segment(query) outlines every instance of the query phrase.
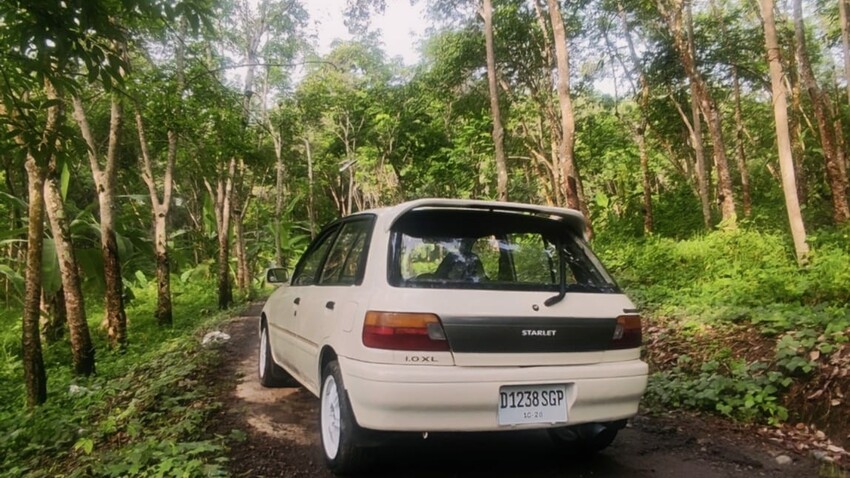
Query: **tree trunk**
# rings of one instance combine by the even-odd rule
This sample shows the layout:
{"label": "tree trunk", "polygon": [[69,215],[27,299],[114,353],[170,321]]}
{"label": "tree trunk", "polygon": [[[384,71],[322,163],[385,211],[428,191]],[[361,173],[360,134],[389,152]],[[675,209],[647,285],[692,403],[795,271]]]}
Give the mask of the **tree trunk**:
{"label": "tree trunk", "polygon": [[170,290],[170,260],[167,247],[167,208],[160,205],[154,208],[154,233],[157,291],[157,306],[155,314],[157,322],[160,326],[171,326],[173,323],[173,311],[172,298]]}
{"label": "tree trunk", "polygon": [[838,0],[839,4],[839,13],[842,41],[842,50],[843,54],[846,88],[846,92],[848,99],[848,104],[850,104],[850,21],[848,21],[848,9],[846,0]]}
{"label": "tree trunk", "polygon": [[736,138],[736,153],[737,165],[741,179],[742,201],[742,207],[744,216],[748,218],[752,216],[752,206],[750,184],[745,151],[744,147],[745,137],[744,125],[742,115],[740,88],[740,84],[737,67],[733,66],[732,72],[734,103],[734,111]]}
{"label": "tree trunk", "polygon": [[[236,284],[241,294],[246,297],[249,295],[250,281],[250,274],[245,250],[244,223],[245,211],[248,207],[251,187],[250,185],[246,187],[244,183],[245,173],[245,166],[244,161],[240,160],[238,166],[235,170],[236,174],[233,180],[232,191],[230,197],[233,228],[233,242],[234,254],[236,261]],[[245,197],[244,202],[242,199],[243,193]]]}
{"label": "tree trunk", "polygon": [[41,308],[43,320],[41,322],[41,328],[44,341],[48,345],[56,342],[61,339],[64,334],[67,327],[67,317],[64,296],[64,292],[60,287],[60,290],[48,297],[43,291]]}
{"label": "tree trunk", "polygon": [[104,265],[105,293],[107,335],[111,348],[125,348],[127,339],[126,334],[127,322],[123,299],[123,283],[114,220],[114,208],[116,169],[118,158],[118,150],[123,119],[123,106],[119,95],[113,94],[111,101],[111,118],[105,168],[101,169],[96,141],[89,125],[81,99],[77,96],[73,97],[74,117],[80,128],[83,137],[87,145],[90,165],[98,196],[101,239],[101,251]]}
{"label": "tree trunk", "polygon": [[[570,77],[568,40],[558,0],[547,0],[550,20],[553,32],[558,77],[557,82],[557,88],[561,119],[561,141],[559,146],[561,186],[565,192],[567,204],[570,208],[586,211],[586,205],[582,204],[581,197],[581,182],[574,156],[575,130],[575,121],[570,92]],[[586,233],[589,237],[593,233],[590,218],[585,211],[586,221]]]}
{"label": "tree trunk", "polygon": [[22,313],[22,357],[27,406],[31,409],[47,400],[47,380],[39,331],[40,305],[42,292],[41,281],[45,207],[44,198],[44,184],[48,165],[54,156],[60,127],[63,120],[63,106],[59,92],[49,79],[44,78],[44,89],[47,99],[54,102],[47,110],[45,126],[39,144],[34,144],[20,135],[15,138],[16,142],[27,151],[25,166],[28,182],[28,225],[25,280],[24,307]]}
{"label": "tree trunk", "polygon": [[[713,144],[715,163],[718,174],[718,183],[722,218],[726,227],[735,227],[737,223],[731,177],[726,156],[722,128],[722,121],[714,101],[711,96],[706,83],[697,69],[693,45],[692,24],[690,10],[690,0],[676,1],[671,12],[663,1],[659,0],[656,4],[662,14],[666,19],[673,38],[674,44],[683,66],[692,84],[692,95],[698,99],[699,109],[706,121]],[[685,25],[683,25],[683,12],[685,17]]]}
{"label": "tree trunk", "polygon": [[794,0],[793,5],[796,45],[796,54],[799,72],[803,83],[810,97],[818,129],[826,165],[827,180],[831,192],[833,213],[833,219],[838,224],[842,224],[850,220],[850,208],[846,197],[847,189],[847,180],[843,165],[843,157],[838,156],[839,148],[834,134],[833,123],[826,101],[816,81],[811,67],[806,49],[806,42],[802,14],[801,0]]}
{"label": "tree trunk", "polygon": [[28,181],[28,232],[24,306],[22,320],[22,354],[27,403],[31,409],[47,400],[47,379],[43,359],[39,328],[41,292],[41,279],[44,224],[44,198],[43,194],[45,175],[45,168],[38,165],[35,158],[29,153],[25,165]]}
{"label": "tree trunk", "polygon": [[639,103],[640,107],[640,119],[637,126],[632,128],[634,137],[638,146],[641,170],[643,193],[643,206],[644,232],[648,234],[652,233],[654,228],[654,220],[652,206],[652,198],[651,177],[649,169],[649,155],[646,143],[646,134],[649,124],[647,116],[649,108],[650,93],[649,84],[643,69],[634,44],[625,11],[621,2],[618,2],[618,11],[622,24],[633,68],[638,72],[638,83],[640,87]]}
{"label": "tree trunk", "polygon": [[720,197],[721,213],[725,227],[736,227],[737,220],[732,181],[727,159],[723,137],[721,116],[713,100],[708,95],[707,90],[703,89],[701,96],[701,107],[706,115],[709,132],[712,138],[715,162],[718,175],[718,185]]}
{"label": "tree trunk", "polygon": [[788,125],[786,95],[784,84],[782,78],[783,74],[780,58],[780,52],[775,25],[773,0],[759,0],[764,26],[765,42],[768,59],[771,81],[777,142],[783,189],[791,232],[795,247],[796,256],[799,263],[804,261],[809,249],[806,240],[806,234],[799,203],[795,181],[794,169]]}
{"label": "tree trunk", "polygon": [[[178,133],[173,129],[167,129],[166,165],[162,174],[162,198],[159,194],[153,170],[153,161],[150,154],[140,107],[137,102],[135,116],[141,152],[142,168],[142,178],[147,186],[151,202],[154,227],[154,235],[158,299],[155,315],[159,326],[170,326],[173,322],[172,298],[170,291],[170,261],[167,246],[168,233],[167,227],[173,190],[173,175],[178,147]],[[180,26],[180,33],[175,54],[177,91],[182,94],[185,85],[184,76],[184,63],[186,22],[181,19]]]}
{"label": "tree trunk", "polygon": [[802,113],[800,84],[798,80],[791,83],[786,83],[786,90],[791,89],[792,105],[789,126],[792,133],[791,141],[795,175],[797,183],[797,191],[799,200],[802,205],[808,203],[808,195],[807,178],[804,166],[804,159],[805,145],[803,141],[803,126],[800,117]]}
{"label": "tree trunk", "polygon": [[498,83],[495,60],[493,24],[492,19],[492,0],[482,0],[479,11],[484,23],[487,71],[490,103],[493,124],[492,133],[497,173],[497,192],[499,201],[508,201],[508,176],[506,158],[504,147],[504,130],[502,124],[498,93]]}
{"label": "tree trunk", "polygon": [[214,194],[211,187],[207,182],[207,188],[215,199],[215,211],[219,249],[218,264],[218,305],[221,310],[229,308],[233,302],[232,293],[232,287],[230,279],[229,259],[230,255],[230,229],[233,181],[236,168],[236,159],[231,157],[226,174],[218,178],[216,190]]}
{"label": "tree trunk", "polygon": [[241,214],[235,214],[233,218],[234,242],[234,253],[237,263],[236,278],[237,286],[242,294],[247,297],[249,295],[250,283],[250,273],[247,262],[247,256],[245,243],[243,218]]}
{"label": "tree trunk", "polygon": [[690,83],[692,116],[692,126],[691,136],[692,144],[695,154],[695,169],[698,191],[698,195],[700,200],[703,218],[706,229],[710,229],[712,225],[711,214],[711,204],[708,180],[708,175],[705,158],[705,151],[702,136],[702,121],[700,116],[699,105],[695,84],[692,80]]}
{"label": "tree trunk", "polygon": [[229,239],[226,231],[219,238],[219,255],[218,259],[219,263],[218,278],[218,307],[222,310],[229,308],[232,303],[232,287],[230,282],[229,261]]}
{"label": "tree trunk", "polygon": [[564,189],[568,207],[575,209],[580,209],[578,195],[575,183],[574,145],[575,125],[570,94],[569,75],[569,53],[567,47],[567,39],[564,25],[557,0],[547,0],[550,19],[553,31],[558,75],[557,82],[557,89],[560,108],[561,122],[561,140],[559,144],[559,159],[561,173],[562,187]]}
{"label": "tree trunk", "polygon": [[275,265],[278,267],[283,267],[283,258],[281,233],[282,223],[282,216],[284,201],[284,164],[282,156],[282,139],[279,135],[274,138],[274,146],[276,162],[275,202],[274,231],[274,247]]}
{"label": "tree trunk", "polygon": [[307,159],[308,173],[308,212],[310,227],[311,238],[315,238],[317,231],[317,221],[314,200],[314,186],[313,163],[311,150],[311,146],[307,137],[303,138],[305,146],[305,151]]}
{"label": "tree trunk", "polygon": [[177,144],[176,135],[173,131],[168,131],[169,140],[166,169],[163,178],[163,196],[161,200],[154,181],[152,161],[150,157],[144,124],[138,105],[136,105],[136,122],[141,152],[142,164],[142,177],[148,188],[152,206],[152,218],[154,225],[154,243],[156,266],[157,289],[158,293],[157,308],[155,314],[158,324],[162,326],[171,326],[173,319],[172,302],[170,292],[170,263],[167,247],[167,223],[170,206],[173,183],[172,176]]}
{"label": "tree trunk", "polygon": [[643,200],[643,208],[644,230],[645,234],[652,234],[654,227],[654,223],[652,205],[652,193],[651,178],[649,170],[649,163],[648,154],[645,137],[645,133],[646,123],[644,122],[639,126],[640,130],[636,133],[635,138],[638,144],[640,160],[642,181],[643,192],[642,196]]}
{"label": "tree trunk", "polygon": [[56,175],[54,172],[47,179],[44,185],[44,194],[46,210],[53,234],[54,241],[60,272],[71,345],[73,366],[76,374],[88,376],[95,372],[95,351],[91,339],[86,318],[85,308],[77,262],[70,236],[69,221],[66,215]]}

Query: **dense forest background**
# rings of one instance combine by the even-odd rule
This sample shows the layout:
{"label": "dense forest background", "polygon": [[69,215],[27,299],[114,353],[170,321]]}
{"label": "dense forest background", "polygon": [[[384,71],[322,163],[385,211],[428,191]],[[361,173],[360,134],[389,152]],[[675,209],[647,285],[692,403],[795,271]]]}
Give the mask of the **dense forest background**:
{"label": "dense forest background", "polygon": [[[385,55],[369,18],[386,7],[382,0],[349,0],[346,15],[355,40],[337,42],[326,56],[317,54],[306,31],[310,21],[302,0],[12,0],[0,3],[0,224],[0,359],[3,472],[31,471],[48,450],[75,456],[142,444],[123,408],[96,408],[121,391],[135,362],[191,332],[202,317],[263,293],[262,272],[272,264],[290,268],[322,224],[352,212],[422,197],[495,199],[572,207],[585,213],[594,247],[646,313],[647,356],[654,370],[646,402],[662,407],[707,410],[741,420],[776,425],[800,422],[795,431],[846,442],[850,421],[848,374],[850,367],[850,261],[847,140],[850,129],[850,33],[846,1],[624,0],[425,0],[433,27],[421,46],[422,62],[411,67]],[[93,414],[113,424],[84,432],[71,430]],[[98,399],[70,392],[83,385],[102,389]],[[169,452],[158,449],[151,459],[161,464]],[[59,420],[68,434],[46,432]]]}

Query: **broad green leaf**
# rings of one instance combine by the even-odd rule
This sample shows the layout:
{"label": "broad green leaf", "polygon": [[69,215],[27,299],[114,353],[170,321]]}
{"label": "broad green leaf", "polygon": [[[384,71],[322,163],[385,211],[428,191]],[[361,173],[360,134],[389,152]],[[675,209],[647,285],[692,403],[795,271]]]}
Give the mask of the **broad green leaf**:
{"label": "broad green leaf", "polygon": [[61,278],[59,268],[59,264],[54,241],[52,238],[45,238],[43,242],[42,257],[42,289],[45,295],[49,296],[58,292],[61,287]]}
{"label": "broad green leaf", "polygon": [[60,186],[61,196],[64,202],[67,198],[67,195],[71,176],[67,161],[63,161],[60,179]]}

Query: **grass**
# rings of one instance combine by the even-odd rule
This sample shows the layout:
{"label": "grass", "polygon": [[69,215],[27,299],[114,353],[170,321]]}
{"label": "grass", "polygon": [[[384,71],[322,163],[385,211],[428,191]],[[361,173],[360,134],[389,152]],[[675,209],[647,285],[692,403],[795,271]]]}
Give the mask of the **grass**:
{"label": "grass", "polygon": [[[653,237],[637,242],[601,242],[595,247],[633,299],[644,309],[652,339],[648,353],[653,370],[647,395],[648,403],[665,408],[681,407],[716,412],[741,420],[774,423],[790,418],[805,419],[807,403],[790,398],[789,392],[807,383],[816,383],[818,373],[829,373],[829,358],[849,340],[850,328],[850,256],[846,231],[829,231],[811,239],[814,247],[808,263],[802,268],[795,263],[791,246],[785,235],[744,228],[732,231],[717,231],[684,240]],[[759,355],[752,352],[756,344],[768,344]],[[653,359],[666,356],[664,363]]]}
{"label": "grass", "polygon": [[224,437],[202,440],[206,420],[220,405],[210,398],[215,396],[201,378],[216,366],[220,357],[215,347],[206,348],[199,345],[203,333],[216,328],[229,314],[214,311],[216,288],[206,283],[184,284],[174,281],[174,325],[168,329],[157,326],[152,316],[156,301],[153,283],[134,289],[135,298],[127,307],[129,345],[124,353],[107,350],[104,332],[98,327],[103,315],[93,300],[89,300],[88,318],[97,350],[97,374],[92,377],[74,377],[70,365],[70,351],[66,340],[46,346],[44,353],[48,376],[48,402],[30,413],[25,409],[19,346],[20,329],[19,318],[7,315],[0,318],[0,378],[3,384],[0,397],[0,477],[91,476],[224,476]]}

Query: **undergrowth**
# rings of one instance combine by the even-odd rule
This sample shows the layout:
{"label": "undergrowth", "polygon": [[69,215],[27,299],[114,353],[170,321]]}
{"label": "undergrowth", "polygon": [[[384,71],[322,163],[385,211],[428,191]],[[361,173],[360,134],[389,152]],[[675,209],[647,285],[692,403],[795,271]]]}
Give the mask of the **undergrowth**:
{"label": "undergrowth", "polygon": [[[809,240],[814,246],[806,265],[798,266],[787,238],[783,235],[742,228],[730,231],[718,231],[685,240],[652,237],[639,241],[597,242],[594,247],[632,298],[644,309],[649,328],[665,329],[667,335],[648,345],[662,349],[675,342],[676,359],[652,364],[653,350],[648,353],[652,370],[646,398],[648,404],[714,411],[741,420],[777,423],[786,420],[796,404],[788,404],[785,395],[795,382],[808,382],[848,340],[850,328],[850,243],[847,230],[826,232]],[[724,344],[704,341],[707,328],[719,343],[728,335],[723,331],[734,327],[737,334],[738,350],[732,354]],[[759,356],[748,352],[747,344],[770,343],[772,350]],[[700,355],[696,361],[691,352]]]}
{"label": "undergrowth", "polygon": [[108,351],[99,323],[103,313],[93,306],[88,315],[97,350],[97,374],[88,378],[72,376],[68,342],[62,341],[46,346],[45,357],[48,374],[48,402],[27,413],[24,402],[19,344],[20,325],[17,317],[0,317],[0,378],[3,384],[0,396],[0,477],[91,476],[224,476],[224,438],[202,439],[207,419],[220,405],[208,397],[214,396],[202,378],[220,360],[215,347],[205,348],[200,345],[202,335],[226,318],[227,314],[213,313],[215,288],[203,283],[177,285],[174,295],[174,325],[168,329],[157,326],[152,316],[157,297],[153,284],[134,289],[135,298],[127,308],[129,344],[125,352]]}

